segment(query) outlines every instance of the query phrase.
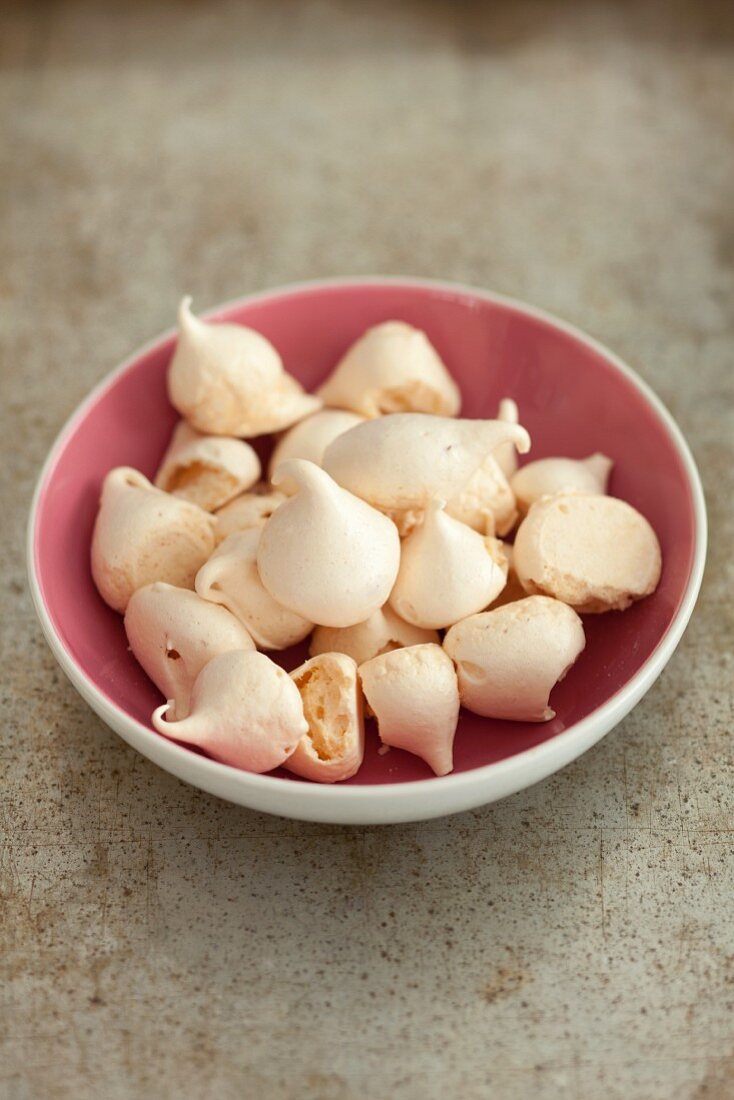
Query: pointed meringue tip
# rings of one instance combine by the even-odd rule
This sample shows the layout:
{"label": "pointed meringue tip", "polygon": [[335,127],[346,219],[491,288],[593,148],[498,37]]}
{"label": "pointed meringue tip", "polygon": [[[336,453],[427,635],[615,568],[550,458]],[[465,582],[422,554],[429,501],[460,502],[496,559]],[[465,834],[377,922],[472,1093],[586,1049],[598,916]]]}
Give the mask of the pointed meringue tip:
{"label": "pointed meringue tip", "polygon": [[183,329],[198,321],[191,309],[193,298],[189,295],[185,295],[180,301],[178,309],[178,319],[179,327]]}
{"label": "pointed meringue tip", "polygon": [[511,398],[502,398],[499,403],[497,419],[507,423],[517,424],[519,421],[519,411],[517,403]]}
{"label": "pointed meringue tip", "polygon": [[612,470],[614,463],[612,459],[600,452],[596,452],[582,461],[583,465],[594,473],[602,482],[605,488]]}
{"label": "pointed meringue tip", "polygon": [[174,705],[174,700],[169,700],[154,710],[151,717],[151,721],[155,729],[159,732],[168,735],[173,722],[166,719],[168,712],[173,713]]}
{"label": "pointed meringue tip", "polygon": [[520,425],[507,422],[508,436],[508,440],[514,443],[519,453],[524,454],[529,452],[531,448],[531,439],[527,430]]}
{"label": "pointed meringue tip", "polygon": [[332,480],[321,467],[306,459],[294,459],[287,459],[277,467],[271,478],[271,484],[276,487],[283,485],[289,481],[293,483],[299,488],[318,485],[323,487]]}

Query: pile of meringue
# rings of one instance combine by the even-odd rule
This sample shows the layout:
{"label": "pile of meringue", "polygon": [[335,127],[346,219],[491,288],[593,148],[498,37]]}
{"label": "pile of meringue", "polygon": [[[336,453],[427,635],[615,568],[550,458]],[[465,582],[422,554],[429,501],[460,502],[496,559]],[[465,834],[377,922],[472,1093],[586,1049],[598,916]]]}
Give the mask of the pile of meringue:
{"label": "pile of meringue", "polygon": [[[622,610],[655,590],[662,570],[658,539],[646,519],[627,503],[605,494],[613,462],[600,453],[581,460],[548,457],[518,468],[517,455],[531,448],[514,400],[502,400],[496,420],[460,419],[460,391],[424,332],[394,320],[371,328],[351,347],[315,395],[304,393],[266,337],[241,325],[197,320],[185,298],[179,310],[180,335],[168,371],[169,399],[181,416],[153,483],[134,468],[114,468],[105,479],[90,552],[94,581],[105,602],[122,614],[131,651],[166,700],[151,716],[158,732],[240,769],[263,773],[280,766],[311,781],[334,782],[354,776],[364,759],[364,714],[375,718],[381,743],[418,755],[439,775],[450,773],[460,706],[490,718],[540,723],[554,717],[548,697],[585,648],[582,614]],[[309,659],[289,674],[264,652],[285,650],[310,636]],[[264,481],[259,457],[246,439],[278,432]]]}

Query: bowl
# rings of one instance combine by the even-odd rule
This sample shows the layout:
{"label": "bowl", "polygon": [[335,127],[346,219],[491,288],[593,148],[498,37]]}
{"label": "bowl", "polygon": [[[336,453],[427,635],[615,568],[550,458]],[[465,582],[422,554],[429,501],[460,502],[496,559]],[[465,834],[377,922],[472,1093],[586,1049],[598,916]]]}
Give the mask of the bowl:
{"label": "bowl", "polygon": [[[687,624],[700,587],[706,548],[706,514],[698,471],[679,428],[652,390],[619,358],[579,330],[533,307],[492,293],[451,284],[408,279],[362,278],[307,283],[252,295],[210,311],[208,318],[245,323],[266,335],[280,351],[288,370],[310,389],[320,382],[347,348],[369,325],[397,318],[424,329],[461,387],[465,417],[494,417],[500,397],[514,397],[533,442],[532,459],[557,454],[580,458],[599,449],[615,459],[610,492],[640,509],[656,530],[663,551],[663,572],[657,592],[624,612],[585,617],[587,649],[551,697],[556,717],[545,725],[491,720],[462,711],[455,744],[455,771],[437,779],[420,759],[395,749],[381,756],[376,732],[369,730],[364,765],[352,780],[333,786],[310,783],[281,771],[260,776],[237,770],[162,737],[150,726],[150,714],[161,698],[127,649],[122,619],[103,603],[92,582],[89,563],[90,540],[103,476],[115,465],[131,465],[153,476],[177,417],[166,396],[165,375],[176,337],[171,331],[136,352],[97,386],[62,429],[41,472],[32,503],[28,535],[28,566],[31,592],[47,642],[71,682],[96,713],[129,744],[166,771],[210,793],[251,808],[293,818],[332,823],[361,824],[415,821],[473,808],[530,786],[572,761],[612,729],[645,694],[669,660]],[[303,647],[276,657],[289,669],[303,659]]]}

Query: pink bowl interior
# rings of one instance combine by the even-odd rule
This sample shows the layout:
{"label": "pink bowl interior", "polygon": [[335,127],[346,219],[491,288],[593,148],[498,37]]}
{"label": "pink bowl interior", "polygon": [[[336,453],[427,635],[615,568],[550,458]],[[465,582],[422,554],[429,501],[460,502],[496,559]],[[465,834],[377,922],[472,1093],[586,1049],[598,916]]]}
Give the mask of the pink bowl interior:
{"label": "pink bowl interior", "polygon": [[[599,449],[615,461],[610,491],[638,508],[654,526],[662,545],[664,569],[657,593],[625,612],[586,617],[587,649],[551,698],[557,717],[543,725],[486,720],[463,711],[455,743],[455,770],[463,771],[500,760],[552,738],[602,705],[642,667],[664,636],[680,606],[692,568],[695,539],[693,501],[684,465],[663,421],[636,386],[603,355],[573,335],[516,307],[457,291],[418,285],[355,284],[309,287],[283,292],[221,311],[217,317],[244,323],[265,334],[279,350],[289,371],[311,389],[329,372],[345,349],[368,326],[387,319],[402,319],[425,330],[461,386],[466,417],[494,417],[500,397],[514,397],[533,440],[532,459],[557,454],[581,458]],[[42,597],[60,640],[86,677],[120,709],[146,726],[161,697],[128,651],[122,621],[99,597],[90,578],[89,545],[102,479],[111,467],[130,464],[152,478],[177,418],[166,397],[165,375],[174,340],[167,339],[137,358],[84,409],[62,441],[41,489],[35,531],[35,566]],[[352,782],[375,784],[427,778],[432,774],[420,759],[396,750],[380,757],[376,732],[370,729],[365,764]],[[304,658],[305,645],[275,657],[290,670]],[[280,772],[287,781],[302,781]]]}

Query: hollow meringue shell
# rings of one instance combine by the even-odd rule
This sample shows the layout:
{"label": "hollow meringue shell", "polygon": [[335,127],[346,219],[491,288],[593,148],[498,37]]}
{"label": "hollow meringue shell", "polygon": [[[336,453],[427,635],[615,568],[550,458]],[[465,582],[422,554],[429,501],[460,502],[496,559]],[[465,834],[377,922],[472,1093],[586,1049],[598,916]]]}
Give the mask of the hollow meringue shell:
{"label": "hollow meringue shell", "polygon": [[585,638],[580,617],[566,604],[547,597],[532,596],[495,609],[468,617],[451,628],[444,638],[444,649],[456,664],[461,702],[468,709],[480,715],[500,719],[543,722],[551,719],[555,712],[547,705],[551,690],[564,676],[584,648]]}
{"label": "hollow meringue shell", "polygon": [[287,499],[286,494],[263,486],[237,497],[216,512],[215,538],[218,544],[231,534],[264,525],[279,505]]}
{"label": "hollow meringue shell", "polygon": [[348,350],[329,377],[317,391],[325,404],[350,409],[370,418],[389,413],[413,411],[449,416],[457,416],[461,403],[460,390],[424,332],[402,321],[388,321],[370,328]]}
{"label": "hollow meringue shell", "polygon": [[358,771],[364,757],[364,724],[362,694],[355,662],[348,656],[338,653],[325,653],[310,659],[290,674],[300,692],[308,728],[284,766],[293,773],[313,781],[330,783],[344,780],[352,776]]}
{"label": "hollow meringue shell", "polygon": [[366,699],[377,720],[380,739],[385,744],[421,756],[437,775],[446,775],[453,769],[453,745],[460,705],[457,677],[452,662],[438,644],[431,643],[396,650],[379,655],[359,667],[359,672]]}
{"label": "hollow meringue shell", "polygon": [[431,642],[439,643],[439,636],[436,631],[421,629],[401,619],[388,604],[373,613],[366,621],[344,628],[338,628],[319,626],[314,629],[309,650],[311,656],[329,652],[338,652],[349,655],[359,665],[382,653],[408,646],[413,646]]}
{"label": "hollow meringue shell", "polygon": [[326,447],[337,437],[358,424],[363,422],[364,418],[352,412],[340,409],[322,409],[298,423],[286,432],[276,445],[269,463],[269,474],[271,478],[281,464],[292,459],[305,459],[321,467]]}
{"label": "hollow meringue shell", "polygon": [[258,567],[263,584],[278,602],[318,625],[349,626],[363,621],[386,602],[398,571],[400,555],[400,541],[396,527],[388,518],[339,486],[319,466],[304,460],[292,460],[281,465],[274,478],[276,486],[290,478],[298,488],[297,493],[279,507],[263,528],[257,555]]}
{"label": "hollow meringue shell", "polygon": [[262,528],[253,528],[227,536],[197,574],[195,583],[198,596],[227,608],[248,630],[258,647],[276,650],[284,649],[304,639],[311,631],[314,624],[277,602],[262,583],[257,566],[257,556]]}
{"label": "hollow meringue shell", "polygon": [[127,606],[124,623],[130,649],[149,677],[172,705],[170,713],[176,719],[187,717],[192,686],[201,669],[216,655],[234,650],[252,650],[256,646],[244,626],[226,609],[204,600],[192,591],[156,581],[134,592]]}
{"label": "hollow meringue shell", "polygon": [[360,424],[335,439],[325,451],[323,467],[343,487],[378,508],[387,509],[425,508],[433,497],[449,500],[464,487],[471,476],[489,454],[503,441],[514,440],[521,452],[527,451],[530,445],[529,436],[522,426],[491,420],[462,420],[416,413],[389,415]]}
{"label": "hollow meringue shell", "polygon": [[284,429],[321,407],[321,401],[312,395],[305,394],[296,380],[284,372],[280,356],[271,343],[260,334],[244,326],[230,323],[207,323],[194,316],[190,309],[191,298],[183,298],[179,310],[179,338],[168,370],[168,388],[171,404],[199,431],[207,434],[249,437]]}
{"label": "hollow meringue shell", "polygon": [[517,575],[525,591],[549,595],[561,600],[582,613],[598,613],[610,610],[623,610],[633,602],[652,593],[658,585],[662,565],[660,548],[656,534],[646,519],[629,504],[616,498],[596,494],[578,493],[562,493],[540,500],[532,505],[515,538],[513,560]]}
{"label": "hollow meringue shell", "polygon": [[103,483],[100,506],[93,532],[91,547],[91,564],[93,579],[103,599],[115,610],[124,612],[132,593],[142,586],[159,580],[184,588],[192,588],[195,574],[214,548],[214,518],[196,505],[158,490],[138,470],[119,466],[108,473]]}
{"label": "hollow meringue shell", "polygon": [[447,515],[441,502],[433,502],[426,511],[424,522],[403,541],[399,573],[390,597],[390,605],[407,622],[426,629],[444,628],[488,606],[505,587],[508,565],[498,540],[480,535],[470,527]]}
{"label": "hollow meringue shell", "polygon": [[480,533],[505,535],[513,528],[518,516],[514,494],[494,454],[489,454],[471,476],[466,484],[446,505],[446,513]]}
{"label": "hollow meringue shell", "polygon": [[308,728],[298,688],[285,671],[263,654],[255,651],[233,651],[216,656],[207,663],[196,679],[191,694],[191,711],[187,717],[178,721],[168,721],[165,716],[171,712],[171,704],[167,703],[153,711],[152,724],[164,736],[204,749],[214,759],[251,772],[262,773],[278,767],[291,755]]}
{"label": "hollow meringue shell", "polygon": [[602,453],[596,453],[581,461],[562,457],[540,459],[529,463],[516,472],[510,483],[521,511],[525,513],[533,503],[545,496],[567,491],[577,491],[601,494],[606,493],[609,478],[614,462]]}
{"label": "hollow meringue shell", "polygon": [[194,503],[207,511],[214,511],[250,487],[258,480],[261,470],[259,459],[251,446],[242,440],[227,437],[202,435],[189,426],[186,421],[181,421],[175,428],[169,445],[155,478],[155,484],[158,488]]}

